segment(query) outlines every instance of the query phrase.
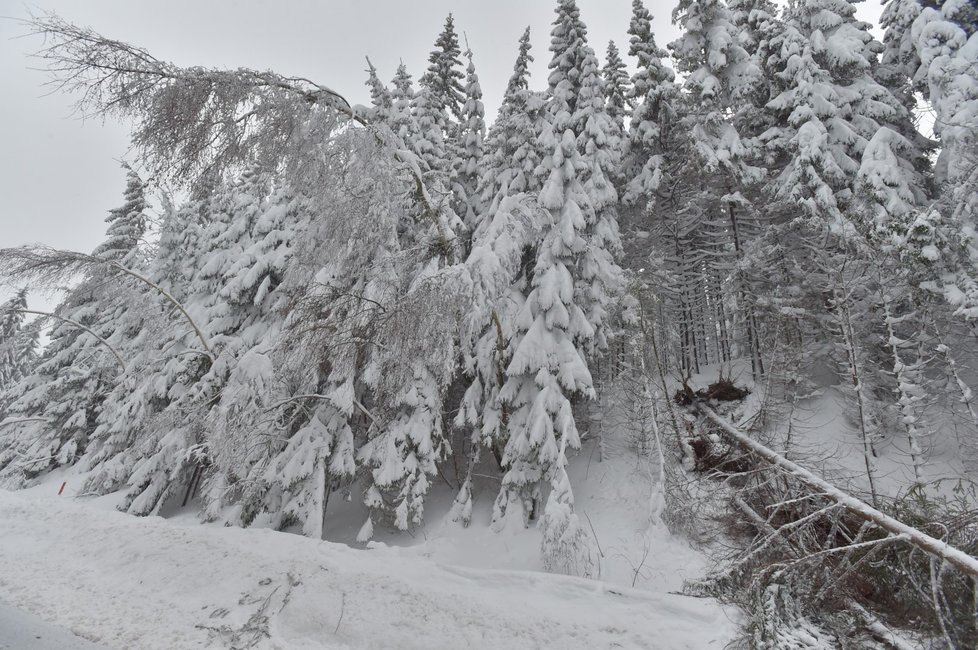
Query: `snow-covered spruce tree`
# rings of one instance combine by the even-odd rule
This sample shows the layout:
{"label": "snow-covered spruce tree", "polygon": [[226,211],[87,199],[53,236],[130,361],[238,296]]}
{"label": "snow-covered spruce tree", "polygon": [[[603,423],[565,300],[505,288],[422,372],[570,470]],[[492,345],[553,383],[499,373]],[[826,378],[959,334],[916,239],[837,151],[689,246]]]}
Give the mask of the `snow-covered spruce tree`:
{"label": "snow-covered spruce tree", "polygon": [[480,187],[482,201],[488,211],[492,211],[491,205],[499,199],[523,192],[533,192],[539,190],[541,184],[536,172],[544,153],[535,140],[542,129],[543,115],[543,97],[529,88],[529,66],[532,61],[529,27],[519,39],[519,52],[500,107],[495,120],[488,131],[485,147],[486,153]]}
{"label": "snow-covered spruce tree", "polygon": [[[452,120],[448,110],[443,104],[445,97],[440,94],[442,68],[434,65],[423,78],[420,87],[412,96],[410,102],[410,112],[411,128],[401,130],[409,134],[403,140],[408,150],[416,156],[419,175],[431,190],[430,195],[436,202],[447,203],[446,209],[453,214],[466,213],[467,204],[463,190],[457,183],[457,174],[461,165],[462,153],[458,138],[460,125]],[[398,79],[410,79],[399,68]],[[417,208],[423,211],[430,208],[417,203]],[[395,100],[395,111],[399,110]],[[415,230],[408,226],[407,231]],[[405,119],[399,115],[397,119]]]}
{"label": "snow-covered spruce tree", "polygon": [[[245,479],[254,465],[267,460],[271,445],[263,428],[258,423],[273,401],[279,399],[280,380],[275,370],[276,351],[279,346],[289,344],[281,337],[290,301],[289,289],[283,283],[291,263],[295,243],[311,217],[304,200],[287,188],[273,186],[249,221],[236,214],[233,220],[241,229],[234,246],[226,246],[228,266],[222,270],[220,296],[227,308],[222,320],[233,322],[232,328],[212,338],[218,353],[211,371],[226,372],[226,377],[220,377],[220,398],[209,412],[207,452],[213,478],[204,503],[212,510],[229,502],[246,502],[250,497]],[[202,401],[212,390],[205,390],[195,400]],[[209,378],[205,376],[198,386],[204,386]]]}
{"label": "snow-covered spruce tree", "polygon": [[[384,159],[382,145],[367,133],[352,130],[336,140],[336,148],[347,152],[346,174],[330,176],[323,185],[323,207],[296,244],[295,256],[284,281],[295,295],[275,358],[284,396],[269,409],[281,435],[270,439],[266,460],[254,464],[247,482],[255,485],[234,516],[245,525],[264,515],[275,528],[296,524],[307,535],[320,538],[325,530],[327,506],[333,493],[339,491],[351,499],[356,471],[367,474],[366,496],[374,510],[362,538],[369,539],[375,521],[387,516],[392,510],[372,476],[373,458],[361,453],[367,441],[384,439],[381,396],[374,391],[381,377],[367,370],[385,345],[380,332],[394,310],[403,272],[415,263],[417,252],[399,250],[400,242],[413,242],[416,236],[405,229],[418,226],[412,221],[405,199],[411,188],[392,161]],[[386,461],[400,465],[398,458],[378,458],[378,466]]]}
{"label": "snow-covered spruce tree", "polygon": [[445,140],[445,132],[447,124],[447,114],[436,103],[432,90],[423,86],[415,93],[411,103],[412,116],[417,128],[413,138],[405,142],[418,157],[428,181],[439,180],[444,186],[454,171],[451,167],[451,159],[448,155],[449,144]]}
{"label": "snow-covered spruce tree", "polygon": [[688,135],[671,154],[680,162],[668,198],[659,200],[659,204],[673,203],[666,224],[676,271],[680,320],[681,366],[688,371],[707,361],[729,362],[735,355],[750,358],[755,378],[764,372],[760,351],[760,335],[752,304],[752,295],[743,277],[733,271],[754,228],[748,189],[759,182],[762,172],[751,164],[751,154],[728,115],[748,103],[761,70],[738,42],[732,14],[723,2],[680,2],[673,17],[685,29],[682,37],[670,44],[680,70],[686,74],[683,123]]}
{"label": "snow-covered spruce tree", "polygon": [[[38,356],[39,319],[25,325],[27,303],[26,299],[27,291],[22,289],[0,306],[0,424],[0,469],[19,459],[19,451],[16,437],[3,429],[19,423],[16,418],[7,419],[7,404],[15,398],[11,389],[32,372]],[[13,483],[20,482],[20,475],[15,475]]]}
{"label": "snow-covered spruce tree", "polygon": [[[411,339],[424,333],[415,329],[409,334],[394,323],[397,318],[420,325],[419,315],[408,316],[411,309],[424,309],[427,321],[443,311],[431,301],[439,291],[439,269],[460,255],[458,233],[465,229],[453,206],[466,204],[449,198],[453,175],[464,170],[448,153],[453,143],[445,141],[449,116],[437,103],[430,81],[436,77],[431,70],[420,90],[413,92],[403,64],[394,80],[389,127],[405,152],[413,155],[414,179],[392,164],[385,165],[357,154],[348,165],[359,167],[364,183],[334,187],[328,213],[347,203],[346,192],[365,198],[351,206],[351,214],[373,225],[368,235],[349,226],[324,236],[345,264],[331,264],[316,277],[314,288],[303,300],[316,304],[332,303],[325,316],[341,340],[353,328],[363,339],[384,347],[353,355],[357,362],[335,363],[338,348],[350,348],[350,342],[320,341],[316,345],[327,350],[329,372],[319,373],[315,393],[325,395],[326,401],[303,431],[331,435],[327,441],[292,439],[261,480],[273,486],[261,504],[283,524],[290,519],[304,521],[307,532],[321,529],[322,509],[314,504],[325,501],[331,488],[352,480],[355,465],[364,468],[365,485],[364,500],[372,512],[358,537],[366,542],[378,521],[387,520],[401,530],[421,523],[430,477],[437,472],[436,464],[451,451],[443,424],[443,393],[454,372],[454,364],[443,361],[457,350],[450,336],[427,338],[425,346],[443,342],[438,352],[396,354],[401,342],[387,341],[394,333],[377,330],[378,319]],[[481,141],[481,93],[473,68],[469,81],[470,101],[466,103],[467,122],[464,127],[472,130],[466,148],[474,166],[468,177],[477,176]],[[355,253],[370,256],[361,263],[351,258],[350,242],[363,237],[377,247]],[[275,466],[299,472],[279,479],[275,475]],[[417,180],[423,180],[428,202],[418,195]],[[340,241],[335,232],[348,232],[353,239]],[[441,326],[451,327],[451,318],[428,331],[429,336]],[[359,404],[356,415],[367,422],[354,423],[354,404]],[[381,153],[359,141],[363,152]],[[361,394],[363,401],[351,401],[350,391]],[[456,200],[466,194],[457,187]],[[441,297],[451,302],[457,298],[447,294]],[[325,475],[327,488],[317,481]],[[355,450],[352,435],[360,439]],[[296,465],[295,457],[308,459]],[[364,308],[367,303],[381,309]]]}
{"label": "snow-covered spruce tree", "polygon": [[771,128],[763,137],[771,153],[787,161],[770,186],[776,197],[793,201],[836,234],[845,235],[849,227],[845,214],[853,198],[853,188],[864,148],[881,125],[896,119],[903,107],[873,76],[878,45],[868,31],[867,25],[856,20],[854,7],[843,0],[819,0],[790,7],[780,33],[772,45],[776,48],[772,65],[777,74],[776,94],[768,106],[779,126]]}
{"label": "snow-covered spruce tree", "polygon": [[512,516],[524,523],[537,515],[540,482],[548,478],[552,488],[542,521],[544,562],[549,569],[590,575],[594,569],[591,545],[573,510],[573,496],[566,477],[566,449],[580,446],[571,399],[595,397],[586,357],[601,341],[606,311],[605,297],[617,269],[606,246],[618,235],[613,211],[616,195],[606,175],[615,161],[603,147],[614,127],[606,113],[596,57],[586,42],[586,30],[574,0],[559,1],[552,33],[547,122],[542,139],[554,149],[540,166],[548,173],[538,200],[552,220],[543,227],[526,299],[516,319],[510,342],[512,352],[500,397],[509,410],[509,435],[502,459],[506,472],[493,516],[498,526]]}
{"label": "snow-covered spruce tree", "polygon": [[28,314],[27,293],[26,289],[21,289],[11,298],[0,305],[0,421],[2,418],[4,401],[3,394],[29,373],[36,360],[38,338],[36,328],[25,324]]}
{"label": "snow-covered spruce tree", "polygon": [[460,221],[445,201],[438,204],[443,212],[437,220],[419,208],[411,180],[391,164],[386,167],[367,157],[371,149],[360,144],[364,159],[357,159],[363,186],[340,186],[330,213],[352,200],[343,196],[353,192],[355,209],[368,211],[341,230],[333,226],[328,239],[344,264],[331,264],[317,275],[319,296],[312,303],[330,305],[327,323],[338,317],[336,338],[323,340],[333,361],[327,380],[333,386],[352,376],[354,392],[363,396],[356,404],[363,418],[361,443],[356,453],[356,463],[364,469],[364,502],[372,511],[358,538],[366,542],[378,521],[386,520],[402,530],[420,523],[430,479],[437,471],[436,463],[451,452],[443,426],[445,389],[456,373],[458,349],[455,342],[457,302],[465,300],[466,291],[447,288],[441,275],[454,273],[451,262],[457,258]]}
{"label": "snow-covered spruce tree", "polygon": [[[450,247],[446,249],[428,222],[430,209],[419,205],[403,182],[386,181],[387,191],[396,193],[379,204],[387,215],[392,215],[402,223],[376,254],[380,255],[378,270],[383,282],[372,281],[351,295],[378,295],[369,299],[378,305],[396,304],[398,300],[423,300],[440,266],[459,255],[457,234],[465,229],[456,209],[473,225],[480,210],[477,188],[485,134],[481,89],[470,54],[462,124],[450,124],[445,108],[433,103],[433,87],[451,88],[456,84],[453,66],[437,67],[435,59],[445,63],[445,49],[458,49],[450,19],[437,44],[443,48],[440,58],[432,53],[432,64],[411,104],[415,135],[405,143],[418,155],[419,170],[434,195],[447,196],[453,186],[452,201],[436,200],[445,231],[452,234]],[[379,421],[370,414],[366,441],[357,452],[358,462],[370,471],[364,501],[373,512],[357,537],[365,542],[372,534],[376,519],[391,516],[394,526],[402,530],[421,523],[429,479],[437,470],[436,463],[450,453],[447,432],[443,430],[442,394],[453,373],[435,360],[443,354],[451,355],[456,346],[448,341],[437,355],[423,355],[397,361],[379,354],[361,361],[364,387],[372,391],[381,409]],[[403,382],[399,387],[379,379],[396,362]],[[392,268],[388,255],[402,258]],[[454,135],[458,140],[446,140],[446,135]],[[347,275],[345,270],[333,282]],[[450,57],[457,62],[457,52]]]}
{"label": "snow-covered spruce tree", "polygon": [[[468,77],[464,124],[451,123],[436,88],[451,89],[456,84],[453,65],[446,65],[446,52],[457,62],[457,43],[450,20],[438,42],[442,55],[435,57],[419,91],[411,99],[410,128],[400,127],[407,150],[415,154],[416,175],[424,182],[424,196],[418,196],[417,183],[401,178],[397,183],[386,182],[383,192],[394,193],[385,212],[399,221],[397,228],[388,234],[378,254],[383,254],[376,270],[385,281],[377,286],[385,292],[371,301],[390,308],[387,317],[414,320],[416,325],[453,310],[440,304],[462,298],[441,293],[441,268],[456,261],[461,253],[459,234],[466,229],[455,208],[460,207],[474,222],[476,192],[470,197],[457,179],[472,181],[478,177],[482,132],[481,92],[473,66]],[[452,335],[437,337],[433,333],[453,328],[451,318],[430,326],[422,353],[395,354],[401,343],[396,343],[361,360],[362,385],[372,397],[366,440],[357,451],[357,462],[368,471],[364,501],[372,512],[357,538],[370,539],[377,517],[389,517],[394,526],[402,530],[421,523],[430,477],[437,472],[436,463],[450,453],[442,402],[448,383],[454,378],[457,349]],[[409,96],[407,78],[402,68],[394,82],[394,120],[398,119],[399,95]],[[387,320],[392,329],[411,339],[423,334],[416,329],[410,333]],[[431,353],[429,346],[441,342],[438,353]],[[465,134],[464,147],[460,146],[459,134]],[[424,318],[411,310],[423,310]]]}
{"label": "snow-covered spruce tree", "polygon": [[9,389],[9,412],[25,421],[1,433],[7,438],[6,448],[15,448],[21,459],[14,470],[29,479],[52,468],[73,463],[84,453],[94,430],[105,398],[119,375],[124,360],[107,340],[127,341],[142,328],[140,289],[131,278],[108,264],[115,263],[138,270],[145,263],[139,248],[147,226],[146,215],[145,186],[135,172],[128,168],[124,205],[109,212],[105,242],[96,247],[93,256],[108,263],[89,271],[77,286],[70,290],[55,312],[54,325],[49,335],[50,339],[33,371]]}
{"label": "snow-covered spruce tree", "polygon": [[413,118],[411,108],[415,93],[411,76],[404,64],[400,63],[392,80],[390,117],[388,123],[389,128],[398,139],[406,144],[412,141],[417,131],[417,127]]}
{"label": "snow-covered spruce tree", "polygon": [[386,330],[380,333],[379,343],[385,346],[384,352],[369,358],[362,372],[380,410],[372,422],[374,432],[358,451],[357,460],[370,470],[364,501],[373,512],[358,536],[362,542],[369,537],[377,514],[390,515],[396,529],[405,530],[422,522],[424,501],[438,464],[452,452],[444,424],[448,419],[444,402],[447,389],[456,376],[458,355],[456,315],[460,301],[466,301],[465,285],[454,286],[452,278],[457,275],[457,267],[445,266],[449,258],[437,254],[428,256],[424,266],[410,268],[402,275]]}
{"label": "snow-covered spruce tree", "polygon": [[620,165],[618,129],[606,107],[601,78],[593,51],[585,49],[586,55],[582,63],[580,88],[576,101],[574,115],[579,131],[577,143],[585,167],[580,177],[594,213],[593,218],[586,218],[582,233],[585,241],[585,248],[577,267],[576,290],[589,323],[595,336],[584,347],[588,354],[594,355],[607,349],[610,333],[609,312],[624,283],[616,258],[621,256],[622,250],[617,221],[618,195],[611,178]]}
{"label": "snow-covered spruce tree", "polygon": [[918,85],[935,112],[934,130],[940,140],[940,152],[935,171],[935,181],[945,187],[943,201],[961,223],[974,224],[978,218],[978,202],[974,191],[978,186],[978,140],[975,136],[975,126],[978,122],[978,40],[973,29],[969,31],[961,26],[958,21],[968,8],[964,2],[946,2],[940,12],[932,8],[926,8],[912,24],[912,33],[920,63],[917,75]]}
{"label": "snow-covered spruce tree", "polygon": [[[909,289],[899,295],[902,304],[910,303],[911,314],[900,313],[895,340],[911,351],[915,340],[922,345],[928,334],[935,339],[938,355],[930,356],[922,348],[915,357],[930,360],[929,367],[937,366],[948,379],[948,391],[929,391],[927,399],[954,397],[943,402],[944,408],[959,415],[963,431],[957,431],[957,442],[966,470],[973,472],[978,459],[970,431],[978,422],[972,400],[973,377],[968,377],[966,341],[976,315],[974,281],[975,257],[971,232],[978,210],[975,192],[978,187],[978,145],[974,136],[978,121],[978,43],[971,24],[962,25],[960,19],[969,9],[965,3],[944,3],[939,9],[892,2],[884,16],[887,20],[885,63],[891,78],[912,80],[903,84],[920,93],[935,112],[934,134],[940,139],[940,152],[934,172],[936,196],[930,206],[909,212],[906,218],[891,221],[887,232],[895,278],[903,278]],[[907,203],[900,200],[899,168],[891,164],[887,173],[874,181],[893,197],[886,210],[899,209]],[[919,392],[919,375],[934,376],[934,369],[917,370],[906,383]],[[910,422],[940,433],[949,429],[918,417]],[[885,139],[898,148],[903,141],[891,136]],[[909,375],[919,364],[905,363]],[[900,393],[900,405],[910,401]],[[883,150],[877,157],[881,158],[889,151]]]}
{"label": "snow-covered spruce tree", "polygon": [[922,201],[921,177],[902,154],[912,150],[911,143],[886,126],[880,128],[866,145],[860,167],[857,192],[865,202],[864,208],[855,212],[854,221],[863,238],[874,266],[875,282],[878,302],[877,311],[883,326],[883,340],[892,362],[885,367],[892,377],[891,387],[899,414],[898,420],[906,434],[907,450],[913,470],[913,484],[921,486],[924,459],[922,413],[926,396],[922,350],[926,326],[918,310],[926,308],[920,303],[919,276],[900,254],[904,247],[904,241]]}
{"label": "snow-covered spruce tree", "polygon": [[486,125],[482,90],[474,64],[472,50],[467,50],[465,54],[468,64],[466,69],[465,102],[462,108],[462,120],[458,130],[458,150],[460,155],[456,157],[454,174],[457,181],[458,204],[456,210],[470,232],[475,229],[479,215],[483,214],[485,209],[482,203],[479,187],[483,170],[483,160],[485,153]]}
{"label": "snow-covered spruce tree", "polygon": [[[181,485],[187,486],[207,447],[204,432],[212,400],[219,399],[223,371],[227,373],[227,360],[217,365],[213,337],[234,332],[238,323],[221,296],[224,269],[248,242],[241,240],[242,231],[248,228],[264,196],[259,172],[252,168],[236,184],[216,184],[204,202],[192,201],[179,215],[188,227],[185,241],[193,245],[175,265],[183,267],[183,278],[173,275],[165,280],[178,286],[186,309],[203,330],[212,350],[201,350],[181,326],[163,334],[163,345],[156,351],[160,361],[143,377],[128,378],[126,389],[116,393],[118,401],[106,410],[115,416],[104,419],[96,435],[103,442],[86,461],[94,471],[86,488],[96,492],[109,491],[127,485],[127,495],[122,507],[133,514],[155,514]],[[172,270],[166,255],[159,260]],[[200,222],[192,215],[202,209]]]}
{"label": "snow-covered spruce tree", "polygon": [[887,125],[915,144],[920,149],[921,159],[916,166],[930,178],[930,157],[925,155],[930,153],[934,143],[927,142],[917,128],[918,97],[925,84],[917,77],[920,70],[920,60],[913,39],[912,26],[923,8],[917,0],[891,0],[886,3],[880,18],[880,28],[884,31],[882,51],[879,56],[879,63],[874,70],[874,76],[904,108],[897,121]]}
{"label": "snow-covered spruce tree", "polygon": [[147,229],[145,185],[138,175],[126,164],[122,164],[127,173],[127,185],[124,195],[125,203],[121,207],[111,211],[106,220],[108,224],[105,241],[94,249],[93,255],[118,262],[128,268],[139,268],[145,265],[145,258],[140,255],[140,245]]}
{"label": "snow-covered spruce tree", "polygon": [[483,211],[477,215],[466,265],[473,279],[473,304],[463,322],[461,341],[463,368],[470,381],[455,419],[455,426],[460,429],[471,428],[471,450],[468,469],[453,510],[454,518],[468,525],[472,507],[472,472],[481,455],[481,449],[488,448],[500,467],[509,430],[507,406],[501,401],[499,392],[505,381],[505,372],[511,353],[508,343],[515,326],[514,322],[525,301],[542,220],[533,191],[540,187],[535,171],[542,157],[537,147],[537,133],[544,121],[542,97],[529,89],[530,40],[528,27],[519,39],[519,52],[496,119],[489,131],[485,145],[486,151],[479,189]]}
{"label": "snow-covered spruce tree", "polygon": [[[203,373],[209,361],[199,342],[186,332],[186,326],[174,312],[174,305],[166,301],[160,292],[152,291],[144,299],[144,309],[155,312],[154,317],[143,320],[143,329],[123,347],[131,358],[125,373],[119,378],[106,398],[83,460],[85,469],[94,469],[85,487],[86,491],[105,493],[121,488],[128,478],[141,442],[153,437],[140,435],[152,429],[152,420],[171,403],[185,393],[188,385]],[[213,184],[207,183],[178,208],[167,202],[161,224],[155,256],[146,271],[150,280],[179,301],[185,301],[192,288],[192,279],[201,265],[203,228],[210,215]]]}
{"label": "snow-covered spruce tree", "polygon": [[471,451],[465,479],[453,507],[453,517],[467,525],[471,517],[472,474],[484,448],[488,448],[499,466],[503,466],[503,450],[509,435],[509,405],[503,401],[500,392],[507,380],[506,371],[512,352],[509,346],[511,334],[517,327],[516,321],[526,302],[531,269],[529,265],[538,246],[543,218],[534,198],[523,193],[502,195],[495,197],[489,213],[481,223],[466,262],[473,284],[473,304],[463,320],[461,344],[464,370],[471,379],[464,395],[454,423],[459,429],[471,428]]}
{"label": "snow-covered spruce tree", "polygon": [[[398,68],[393,81],[391,118],[388,125],[394,137],[393,146],[401,146],[411,157],[410,163],[414,168],[417,179],[433,189],[427,196],[428,201],[416,201],[412,204],[417,213],[405,213],[400,232],[409,238],[421,235],[425,231],[419,228],[418,223],[426,223],[428,218],[443,219],[442,213],[450,213],[455,218],[450,192],[453,172],[451,161],[447,154],[449,143],[445,141],[446,112],[435,103],[432,89],[423,87],[415,92],[410,75],[402,62]],[[401,243],[407,247],[419,244],[420,240],[412,243],[410,238]],[[454,226],[443,224],[442,229],[454,230]],[[423,213],[430,213],[427,219]]]}
{"label": "snow-covered spruce tree", "polygon": [[387,88],[379,78],[376,69],[370,60],[367,58],[368,68],[368,79],[366,84],[370,90],[371,104],[371,108],[367,116],[371,123],[378,124],[389,124],[391,117],[393,106],[393,100],[390,89]]}
{"label": "snow-covered spruce tree", "polygon": [[[771,127],[771,116],[765,107],[772,97],[774,78],[770,65],[774,46],[772,41],[781,28],[778,8],[772,0],[728,0],[731,19],[737,29],[738,43],[750,56],[754,67],[761,72],[747,80],[743,101],[739,102],[731,118],[750,155],[751,162],[760,167],[768,167],[770,163],[765,158],[759,136]],[[750,198],[755,208],[762,207],[763,198],[750,194]]]}
{"label": "snow-covered spruce tree", "polygon": [[437,110],[444,111],[456,125],[464,122],[463,108],[465,104],[465,90],[462,83],[465,78],[460,57],[462,52],[454,25],[454,20],[451,12],[446,19],[445,24],[435,43],[436,48],[429,56],[429,67],[420,80],[421,87],[431,90],[432,104]]}
{"label": "snow-covered spruce tree", "polygon": [[[288,190],[272,189],[269,175],[257,168],[249,168],[217,198],[202,237],[201,265],[191,280],[186,306],[197,322],[202,324],[213,349],[213,357],[190,353],[186,390],[148,427],[130,477],[126,505],[133,514],[156,512],[177,489],[192,487],[206,470],[205,506],[210,514],[230,502],[248,500],[247,485],[241,485],[254,463],[267,457],[268,438],[257,424],[266,408],[276,397],[272,352],[281,331],[287,299],[280,287],[291,256],[291,249],[303,212]],[[177,426],[164,424],[173,417],[177,417]]]}
{"label": "snow-covered spruce tree", "polygon": [[640,213],[644,213],[645,206],[658,190],[663,176],[664,153],[674,148],[672,128],[677,120],[678,89],[674,83],[674,72],[663,63],[670,54],[656,44],[651,24],[652,17],[641,0],[633,0],[633,13],[628,30],[629,38],[629,55],[635,58],[636,71],[632,78],[629,98],[634,107],[632,112],[623,162],[623,171],[627,185],[623,198],[624,202],[638,204]]}
{"label": "snow-covered spruce tree", "polygon": [[606,109],[612,120],[619,130],[623,131],[632,109],[630,102],[630,87],[631,81],[614,40],[608,42],[605,64],[602,68],[602,74],[605,86]]}

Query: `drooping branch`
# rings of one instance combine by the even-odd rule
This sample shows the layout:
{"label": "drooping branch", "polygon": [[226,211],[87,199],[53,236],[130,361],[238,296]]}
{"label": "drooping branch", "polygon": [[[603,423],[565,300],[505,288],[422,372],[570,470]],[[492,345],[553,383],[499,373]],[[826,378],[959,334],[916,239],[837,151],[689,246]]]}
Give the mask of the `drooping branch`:
{"label": "drooping branch", "polygon": [[204,353],[213,361],[214,354],[208,339],[202,330],[179,301],[171,294],[147,277],[112,260],[73,251],[60,250],[44,246],[37,245],[0,249],[0,274],[20,283],[35,282],[50,286],[56,285],[79,274],[98,269],[111,268],[136,279],[157,291],[179,311],[192,328],[201,344]]}
{"label": "drooping branch", "polygon": [[205,334],[186,310],[182,304],[171,294],[160,286],[141,274],[113,261],[110,266],[144,283],[157,291],[171,303],[184,317],[193,329],[204,350],[204,352],[213,362],[214,358],[214,354],[208,339]]}
{"label": "drooping branch", "polygon": [[50,76],[49,87],[79,96],[75,106],[82,115],[97,117],[124,117],[134,119],[133,145],[152,177],[169,180],[179,187],[198,187],[256,160],[271,169],[284,170],[293,183],[314,187],[327,171],[324,152],[331,135],[346,121],[368,128],[414,179],[416,197],[435,226],[440,246],[450,255],[453,238],[443,219],[442,208],[432,197],[417,160],[400,137],[387,128],[374,126],[338,92],[304,78],[248,69],[222,70],[197,67],[183,68],[156,58],[145,50],[101,35],[91,29],[76,26],[51,13],[35,15],[27,22],[32,34],[44,37],[44,46],[34,55],[43,61]]}
{"label": "drooping branch", "polygon": [[156,58],[145,50],[120,41],[109,39],[89,28],[78,27],[50,12],[26,21],[33,34],[44,37],[44,47],[34,55],[44,61],[51,76],[49,87],[78,95],[76,107],[84,116],[104,117],[110,115],[134,118],[136,125],[133,141],[155,173],[184,184],[209,171],[220,173],[250,154],[260,160],[263,153],[282,154],[278,149],[294,144],[291,140],[316,113],[343,114],[358,120],[348,103],[338,93],[305,79],[245,69],[226,71],[199,67],[183,68]]}
{"label": "drooping branch", "polygon": [[21,418],[8,418],[0,422],[0,428],[16,424],[31,422],[45,422],[50,423],[51,421],[46,418],[40,417],[23,417]]}
{"label": "drooping branch", "polygon": [[112,353],[122,370],[126,371],[127,363],[119,353],[103,338],[88,327],[78,322],[71,319],[65,318],[49,312],[27,309],[17,309],[11,308],[2,311],[9,313],[31,314],[54,319],[60,321],[78,329],[82,330],[92,336]]}

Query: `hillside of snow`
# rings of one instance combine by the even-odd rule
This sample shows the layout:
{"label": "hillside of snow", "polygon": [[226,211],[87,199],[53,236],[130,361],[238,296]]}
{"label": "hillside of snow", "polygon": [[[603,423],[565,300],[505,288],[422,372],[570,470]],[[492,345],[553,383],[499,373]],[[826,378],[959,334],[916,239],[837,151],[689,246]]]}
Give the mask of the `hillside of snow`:
{"label": "hillside of snow", "polygon": [[[539,572],[539,532],[534,528],[493,533],[488,527],[488,499],[478,500],[472,525],[467,528],[432,514],[433,523],[410,538],[388,538],[389,543],[415,543],[401,548],[373,542],[366,550],[265,529],[199,525],[189,511],[167,518],[138,518],[113,511],[113,496],[96,499],[73,498],[73,486],[82,484],[79,477],[65,472],[27,491],[0,493],[0,564],[0,599],[110,648],[193,648],[197,647],[318,648],[723,648],[736,634],[736,611],[709,600],[672,593],[704,570],[704,559],[661,527],[647,524],[648,480],[640,480],[647,468],[639,456],[609,443],[601,460],[585,451],[572,465],[582,513],[588,511],[603,552],[601,582]],[[64,495],[56,496],[61,480],[68,481]]]}

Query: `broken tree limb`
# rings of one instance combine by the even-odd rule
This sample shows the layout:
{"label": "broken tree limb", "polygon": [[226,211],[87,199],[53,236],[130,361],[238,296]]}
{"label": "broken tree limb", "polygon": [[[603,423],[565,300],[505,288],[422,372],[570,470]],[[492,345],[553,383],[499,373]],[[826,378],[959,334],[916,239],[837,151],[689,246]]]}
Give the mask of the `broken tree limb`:
{"label": "broken tree limb", "polygon": [[693,404],[694,408],[716,425],[725,436],[743,449],[750,451],[804,483],[816,489],[854,514],[903,539],[907,542],[934,557],[939,558],[954,566],[967,575],[978,578],[978,559],[886,514],[831,484],[823,479],[749,437],[719,415],[703,402],[698,401]]}
{"label": "broken tree limb", "polygon": [[[761,531],[767,536],[767,540],[762,543],[761,548],[773,543],[778,545],[791,557],[799,558],[804,552],[798,549],[763,517],[758,513],[739,496],[734,496],[733,501],[734,505]],[[912,650],[912,646],[907,642],[898,636],[873,614],[852,598],[846,598],[846,606],[860,615],[863,619],[867,630],[876,638],[890,645],[895,650]],[[839,577],[832,584],[836,584]]]}

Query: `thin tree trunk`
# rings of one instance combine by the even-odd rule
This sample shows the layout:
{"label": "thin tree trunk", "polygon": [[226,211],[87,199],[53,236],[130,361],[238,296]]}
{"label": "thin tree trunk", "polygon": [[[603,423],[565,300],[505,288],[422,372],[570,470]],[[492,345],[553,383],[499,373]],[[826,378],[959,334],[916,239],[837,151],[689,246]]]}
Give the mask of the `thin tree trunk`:
{"label": "thin tree trunk", "polygon": [[892,369],[897,384],[898,404],[902,421],[907,436],[916,485],[921,485],[921,473],[920,460],[921,450],[917,433],[917,414],[913,408],[914,396],[908,393],[907,387],[916,382],[908,374],[907,368],[900,356],[899,343],[894,326],[896,321],[891,309],[890,300],[881,284],[881,298],[883,305],[888,347],[889,347],[893,363]]}
{"label": "thin tree trunk", "polygon": [[875,483],[875,474],[873,469],[875,454],[868,418],[859,352],[852,324],[849,295],[844,286],[844,279],[840,278],[836,293],[838,298],[835,311],[838,317],[850,371],[850,377],[856,398],[859,429],[862,442],[864,463],[874,506],[878,506],[878,495]]}

